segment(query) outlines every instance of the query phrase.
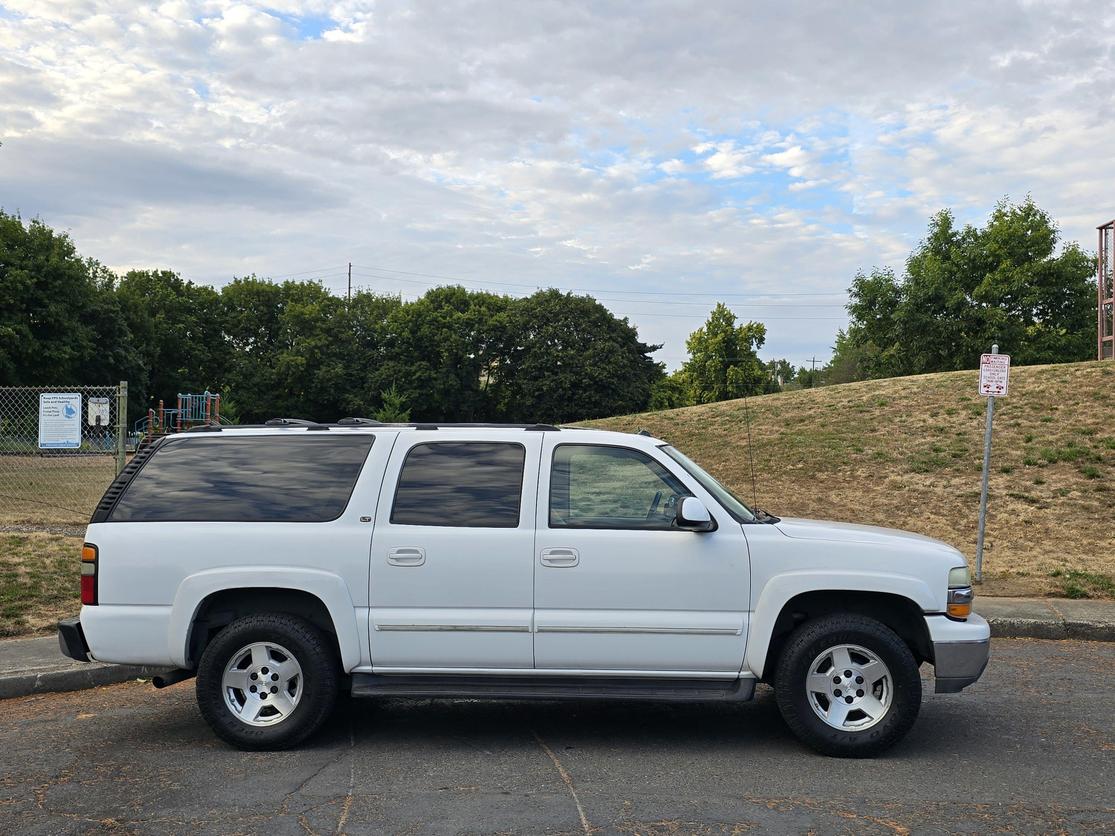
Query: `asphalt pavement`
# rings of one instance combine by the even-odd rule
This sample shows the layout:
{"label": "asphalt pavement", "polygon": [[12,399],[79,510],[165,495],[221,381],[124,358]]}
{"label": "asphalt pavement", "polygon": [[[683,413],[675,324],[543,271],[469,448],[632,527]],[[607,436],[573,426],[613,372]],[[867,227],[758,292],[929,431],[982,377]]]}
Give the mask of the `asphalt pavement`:
{"label": "asphalt pavement", "polygon": [[135,682],[76,692],[40,694],[4,701],[0,737],[0,833],[154,832],[303,834],[310,833],[738,833],[746,830],[837,833],[1115,831],[1115,673],[1115,643],[1003,639],[994,643],[992,663],[981,681],[960,695],[926,695],[920,719],[907,739],[883,758],[861,761],[826,759],[801,748],[781,723],[770,690],[762,687],[752,703],[696,705],[600,702],[346,701],[321,734],[296,752],[242,754],[213,738],[196,709],[191,681],[160,691]]}

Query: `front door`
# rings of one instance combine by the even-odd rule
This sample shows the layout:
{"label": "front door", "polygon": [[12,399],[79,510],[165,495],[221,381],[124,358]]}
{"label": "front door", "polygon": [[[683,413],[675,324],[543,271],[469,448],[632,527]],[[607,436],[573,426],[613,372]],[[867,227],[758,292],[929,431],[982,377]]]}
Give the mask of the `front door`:
{"label": "front door", "polygon": [[441,430],[435,433],[399,433],[384,480],[371,545],[370,598],[371,609],[370,644],[373,669],[380,672],[527,669],[533,667],[532,622],[535,487],[542,433],[521,431],[511,440],[482,440],[461,431]]}
{"label": "front door", "polygon": [[[569,440],[573,433],[546,433],[540,474],[535,557],[535,659],[538,669],[642,674],[736,676],[742,665],[746,633],[749,590],[748,548],[741,527],[661,451]],[[707,504],[718,526],[715,531],[700,533],[676,529],[673,522],[677,501],[693,494]]]}

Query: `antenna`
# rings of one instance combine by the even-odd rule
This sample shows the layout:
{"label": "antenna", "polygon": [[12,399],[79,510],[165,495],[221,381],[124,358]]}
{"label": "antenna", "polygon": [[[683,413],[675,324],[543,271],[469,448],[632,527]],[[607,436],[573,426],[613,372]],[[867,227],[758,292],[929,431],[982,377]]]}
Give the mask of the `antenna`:
{"label": "antenna", "polygon": [[757,507],[757,491],[752,443],[751,440],[751,427],[748,400],[749,402],[749,393],[745,392],[744,401],[745,420],[747,432],[748,452],[749,456],[753,498],[753,504]]}

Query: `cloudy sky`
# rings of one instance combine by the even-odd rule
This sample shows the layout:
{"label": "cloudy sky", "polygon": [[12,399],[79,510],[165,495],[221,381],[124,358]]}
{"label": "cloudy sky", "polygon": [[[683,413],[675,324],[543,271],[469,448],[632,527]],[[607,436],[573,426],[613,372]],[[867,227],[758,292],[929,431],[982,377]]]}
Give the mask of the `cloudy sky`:
{"label": "cloudy sky", "polygon": [[840,2],[427,2],[102,2],[98,0],[0,0],[0,207],[70,231],[82,252],[116,268],[167,267],[216,286],[247,273],[315,278],[341,292],[350,260],[356,285],[413,297],[446,280],[518,295],[544,285],[590,291],[664,349],[656,355],[673,368],[684,358],[684,340],[718,299],[769,327],[765,357],[828,358],[851,276],[874,265],[900,265],[934,211],[951,206],[962,220],[980,222],[999,198],[1032,196],[1058,219],[1065,237],[1094,250],[1094,226],[1115,216],[1115,25],[1109,1],[874,3]]}

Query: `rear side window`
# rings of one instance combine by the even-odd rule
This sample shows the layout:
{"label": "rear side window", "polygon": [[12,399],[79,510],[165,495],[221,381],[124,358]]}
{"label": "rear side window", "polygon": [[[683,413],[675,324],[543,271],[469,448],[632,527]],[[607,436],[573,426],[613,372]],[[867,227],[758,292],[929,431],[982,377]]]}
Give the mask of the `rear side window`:
{"label": "rear side window", "polygon": [[515,443],[461,442],[436,442],[415,445],[408,453],[401,471],[391,516],[391,523],[401,525],[513,528],[518,527],[526,448]]}
{"label": "rear side window", "polygon": [[373,435],[331,436],[322,435],[290,437],[264,436],[217,439],[193,439],[168,442],[155,452],[127,487],[109,517],[110,521],[325,522],[342,515],[374,439]]}

